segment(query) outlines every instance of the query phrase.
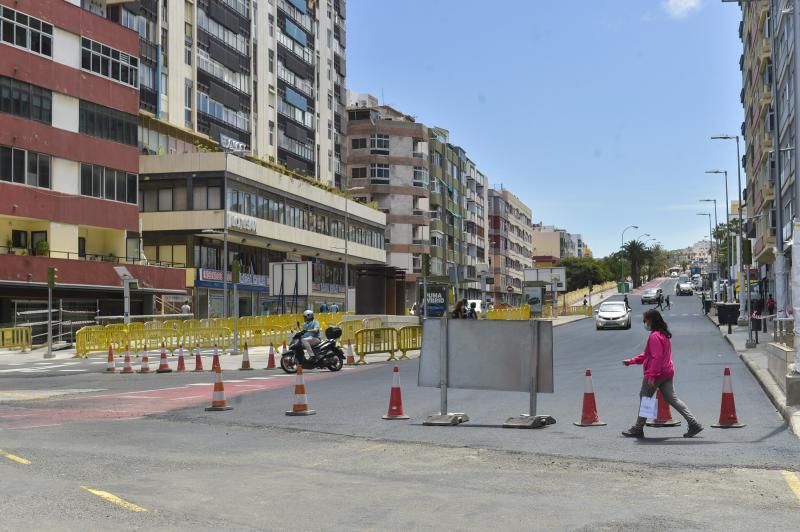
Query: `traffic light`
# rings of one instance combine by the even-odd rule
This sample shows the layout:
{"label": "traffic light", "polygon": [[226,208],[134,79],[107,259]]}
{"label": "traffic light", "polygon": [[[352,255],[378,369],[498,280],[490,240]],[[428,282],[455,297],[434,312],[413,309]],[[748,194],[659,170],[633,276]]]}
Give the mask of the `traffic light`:
{"label": "traffic light", "polygon": [[430,276],[430,256],[427,254],[423,254],[421,258],[422,274],[426,277]]}
{"label": "traffic light", "polygon": [[48,287],[52,289],[53,288],[55,287],[58,277],[58,269],[53,267],[49,267],[48,270]]}
{"label": "traffic light", "polygon": [[241,266],[239,261],[234,261],[232,264],[232,282],[237,285],[240,281],[240,270]]}

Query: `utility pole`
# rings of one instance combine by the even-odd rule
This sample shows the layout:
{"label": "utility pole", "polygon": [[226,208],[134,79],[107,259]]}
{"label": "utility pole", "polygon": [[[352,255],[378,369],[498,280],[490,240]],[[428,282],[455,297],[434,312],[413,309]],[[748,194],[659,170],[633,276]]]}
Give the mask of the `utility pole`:
{"label": "utility pole", "polygon": [[54,267],[48,267],[48,306],[47,329],[47,351],[43,358],[49,359],[55,356],[52,351],[52,305],[52,293],[58,278],[58,270]]}

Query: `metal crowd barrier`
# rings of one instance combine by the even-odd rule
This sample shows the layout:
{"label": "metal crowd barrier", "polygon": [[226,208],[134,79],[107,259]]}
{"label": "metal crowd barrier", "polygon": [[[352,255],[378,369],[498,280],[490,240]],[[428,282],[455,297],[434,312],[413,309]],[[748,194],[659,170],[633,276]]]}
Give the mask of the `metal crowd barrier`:
{"label": "metal crowd barrier", "polygon": [[367,354],[387,353],[391,354],[389,360],[393,360],[395,351],[397,351],[397,330],[393,328],[381,328],[361,329],[355,333],[355,352],[358,357],[356,364],[367,364],[365,358]]}
{"label": "metal crowd barrier", "polygon": [[[400,360],[406,360],[410,357],[407,356],[408,351],[413,350],[421,350],[422,344],[422,326],[417,325],[415,326],[408,326],[397,328],[397,347],[401,354]],[[389,360],[395,359],[393,353]]]}
{"label": "metal crowd barrier", "polygon": [[31,327],[27,326],[21,326],[17,327],[5,328],[0,329],[0,348],[19,349],[23,352],[28,351],[31,349],[32,338]]}

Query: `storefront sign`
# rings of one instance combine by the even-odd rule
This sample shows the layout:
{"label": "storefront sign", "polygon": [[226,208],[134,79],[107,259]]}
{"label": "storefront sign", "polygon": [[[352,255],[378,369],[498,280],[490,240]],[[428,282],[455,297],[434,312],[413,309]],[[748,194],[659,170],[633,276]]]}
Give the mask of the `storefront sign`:
{"label": "storefront sign", "polygon": [[232,153],[239,155],[243,155],[249,151],[246,143],[237,140],[221,133],[219,142],[224,151]]}
{"label": "storefront sign", "polygon": [[237,230],[255,234],[257,231],[257,220],[254,218],[249,216],[237,214],[229,214],[228,219],[228,225],[230,229],[235,229]]}
{"label": "storefront sign", "polygon": [[420,300],[424,299],[426,308],[425,310],[427,317],[441,317],[446,313],[447,309],[448,286],[444,285],[433,285],[429,284],[427,287],[427,295],[425,296],[423,287],[420,287]]}
{"label": "storefront sign", "polygon": [[[223,272],[219,270],[198,269],[196,286],[200,287],[222,289],[223,287]],[[268,291],[267,277],[263,275],[252,274],[248,273],[241,273],[238,287],[240,290],[259,291]],[[230,288],[232,288],[232,277],[231,272],[227,273],[227,280]]]}

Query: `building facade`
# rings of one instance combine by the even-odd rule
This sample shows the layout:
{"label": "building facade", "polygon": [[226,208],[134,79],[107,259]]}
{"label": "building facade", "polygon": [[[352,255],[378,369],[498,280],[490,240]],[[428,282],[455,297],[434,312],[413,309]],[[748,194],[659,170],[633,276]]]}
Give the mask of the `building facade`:
{"label": "building facade", "polygon": [[494,278],[491,295],[494,302],[517,306],[523,304],[523,295],[524,269],[533,267],[533,242],[531,222],[531,209],[515,195],[502,187],[489,189],[489,201],[490,211],[489,215],[490,261]]}
{"label": "building facade", "polygon": [[139,99],[137,78],[139,43],[137,34],[81,8],[78,0],[1,0],[0,5],[0,196],[0,242],[5,248],[0,260],[0,323],[16,323],[22,305],[41,306],[46,299],[47,268],[58,268],[58,287],[54,296],[78,315],[90,319],[99,314],[122,314],[122,287],[114,267],[124,264],[141,285],[132,295],[132,313],[152,313],[156,294],[182,294],[185,287],[182,270],[147,265],[142,259],[139,233],[137,119]]}

